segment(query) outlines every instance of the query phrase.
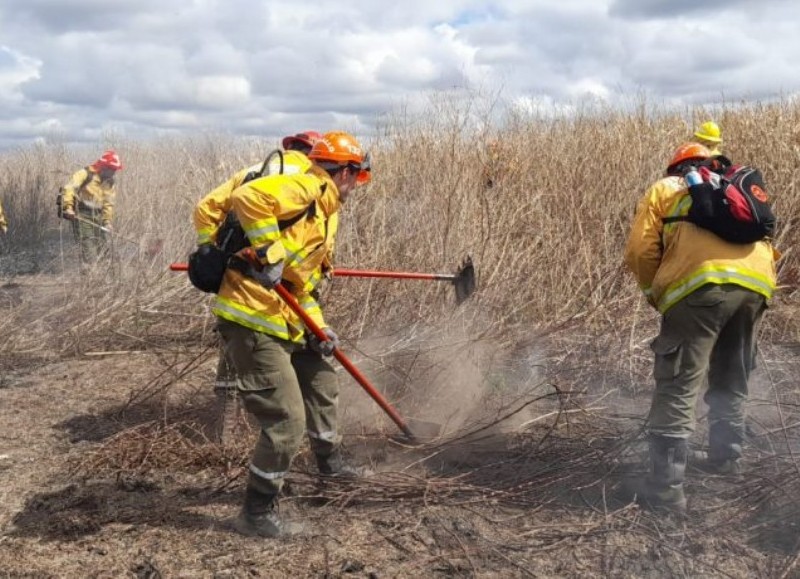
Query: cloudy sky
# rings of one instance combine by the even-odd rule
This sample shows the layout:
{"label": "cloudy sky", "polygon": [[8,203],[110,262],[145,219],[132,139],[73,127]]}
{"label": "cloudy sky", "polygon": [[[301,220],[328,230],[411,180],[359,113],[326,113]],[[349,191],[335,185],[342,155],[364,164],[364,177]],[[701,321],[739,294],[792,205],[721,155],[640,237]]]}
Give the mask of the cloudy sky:
{"label": "cloudy sky", "polygon": [[368,134],[387,113],[441,91],[500,91],[504,105],[526,108],[565,107],[587,98],[618,104],[642,94],[650,101],[677,106],[774,98],[800,91],[800,2],[781,0],[236,0],[0,0],[0,147],[15,146],[55,135],[72,142],[95,142],[108,133],[133,137],[221,130],[238,135],[274,136],[306,129],[328,130],[341,127]]}

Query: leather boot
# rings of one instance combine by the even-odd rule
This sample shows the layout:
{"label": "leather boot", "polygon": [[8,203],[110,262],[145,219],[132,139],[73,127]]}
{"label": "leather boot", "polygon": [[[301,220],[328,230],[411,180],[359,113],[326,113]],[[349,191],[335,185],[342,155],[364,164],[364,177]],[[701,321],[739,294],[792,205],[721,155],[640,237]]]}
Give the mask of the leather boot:
{"label": "leather boot", "polygon": [[273,538],[296,535],[303,531],[303,526],[298,523],[287,522],[278,513],[276,495],[265,495],[248,486],[245,492],[245,500],[241,510],[233,524],[235,530],[243,535]]}
{"label": "leather boot", "polygon": [[318,470],[321,475],[326,476],[348,478],[365,478],[373,474],[370,470],[364,467],[357,467],[347,463],[344,459],[339,449],[335,449],[331,454],[326,456],[316,455]]}
{"label": "leather boot", "polygon": [[680,514],[685,514],[687,502],[684,492],[684,482],[688,456],[688,447],[686,439],[682,439],[652,435],[650,439],[650,459],[652,466],[652,471],[647,477],[638,481],[633,490],[637,496],[637,501],[645,508],[656,511],[662,511]]}

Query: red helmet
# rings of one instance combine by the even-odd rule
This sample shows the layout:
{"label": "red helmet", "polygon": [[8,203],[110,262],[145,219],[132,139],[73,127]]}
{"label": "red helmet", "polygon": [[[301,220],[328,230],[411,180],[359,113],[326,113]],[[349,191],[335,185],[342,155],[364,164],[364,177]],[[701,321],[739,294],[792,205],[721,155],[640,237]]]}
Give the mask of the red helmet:
{"label": "red helmet", "polygon": [[95,165],[99,167],[106,167],[118,171],[123,169],[123,165],[121,163],[118,154],[113,150],[106,150],[101,157],[101,158],[96,161]]}
{"label": "red helmet", "polygon": [[294,144],[300,144],[304,145],[310,149],[322,136],[319,132],[313,131],[306,131],[297,134],[284,137],[282,141],[282,147],[286,150],[290,150]]}

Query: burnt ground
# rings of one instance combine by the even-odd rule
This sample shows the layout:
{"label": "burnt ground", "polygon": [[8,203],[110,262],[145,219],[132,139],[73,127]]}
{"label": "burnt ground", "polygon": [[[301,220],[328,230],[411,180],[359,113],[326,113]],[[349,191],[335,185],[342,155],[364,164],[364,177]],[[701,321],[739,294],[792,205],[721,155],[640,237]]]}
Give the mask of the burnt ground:
{"label": "burnt ground", "polygon": [[320,482],[302,454],[281,509],[307,524],[306,536],[272,541],[235,536],[226,526],[239,507],[246,451],[254,433],[242,424],[242,445],[225,451],[208,439],[203,426],[213,422],[215,401],[208,388],[208,368],[173,388],[173,399],[131,400],[131,394],[163,371],[164,356],[145,354],[99,357],[18,367],[5,374],[0,394],[0,568],[2,576],[186,577],[414,577],[607,576],[652,577],[686,576],[721,577],[790,576],[799,538],[796,515],[778,495],[762,492],[770,476],[786,476],[776,459],[766,458],[756,465],[759,484],[693,475],[690,496],[694,512],[687,522],[656,518],[614,497],[623,473],[619,442],[629,432],[614,423],[588,415],[508,433],[492,428],[469,440],[412,449],[361,432],[348,436],[350,452],[380,472],[364,483]]}
{"label": "burnt ground", "polygon": [[[228,528],[239,507],[247,457],[256,433],[242,416],[230,444],[216,443],[220,406],[211,389],[215,352],[188,346],[124,351],[45,352],[32,347],[0,359],[0,577],[585,577],[800,577],[800,510],[797,505],[800,471],[795,460],[798,405],[784,404],[778,417],[770,393],[775,385],[796,390],[796,352],[775,347],[764,352],[771,363],[756,376],[746,477],[731,479],[691,473],[688,488],[691,513],[687,520],[655,517],[621,495],[622,480],[644,472],[636,448],[648,392],[620,394],[603,378],[603,392],[568,397],[555,379],[520,389],[485,422],[464,422],[449,437],[416,448],[390,441],[391,425],[380,420],[364,394],[344,378],[342,404],[346,446],[353,459],[376,470],[374,477],[358,482],[319,480],[304,449],[294,465],[280,509],[288,516],[306,522],[306,534],[292,539],[270,540],[239,537]],[[16,284],[4,284],[0,305],[7,312],[28,299]],[[495,381],[493,395],[502,389],[502,380]]]}

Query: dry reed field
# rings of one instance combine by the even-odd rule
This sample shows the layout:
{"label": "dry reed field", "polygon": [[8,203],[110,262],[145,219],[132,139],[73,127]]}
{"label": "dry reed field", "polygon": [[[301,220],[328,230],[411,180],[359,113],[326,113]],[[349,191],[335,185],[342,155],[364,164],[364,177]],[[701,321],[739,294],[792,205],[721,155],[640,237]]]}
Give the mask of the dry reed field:
{"label": "dry reed field", "polygon": [[[326,316],[343,340],[343,348],[404,415],[443,423],[443,437],[415,448],[391,441],[395,429],[345,372],[340,372],[342,425],[348,453],[377,472],[369,480],[320,482],[305,448],[296,461],[281,508],[311,524],[312,532],[298,539],[271,541],[239,537],[225,526],[238,509],[248,457],[256,434],[244,415],[239,417],[234,441],[216,443],[220,415],[212,387],[217,349],[208,296],[192,289],[185,275],[168,271],[169,263],[184,260],[195,242],[190,216],[197,199],[239,169],[263,158],[273,144],[212,134],[139,142],[113,137],[90,148],[47,144],[7,152],[0,156],[0,196],[11,226],[0,246],[0,576],[187,577],[497,577],[609,576],[800,577],[800,411],[797,225],[800,214],[800,104],[788,101],[715,110],[730,158],[762,169],[779,217],[780,288],[763,323],[758,368],[753,378],[745,476],[738,480],[692,474],[687,478],[691,515],[683,522],[661,520],[615,497],[622,478],[641,471],[641,432],[652,388],[650,340],[657,333],[658,315],[646,305],[620,259],[638,196],[661,175],[672,151],[709,112],[586,109],[564,116],[508,116],[490,126],[494,102],[440,97],[421,116],[392,116],[369,143],[374,160],[372,184],[350,197],[342,215],[335,262],[341,267],[449,273],[469,254],[478,269],[478,291],[458,307],[448,283],[335,278],[325,289]],[[76,169],[91,162],[105,145],[115,147],[127,168],[120,173],[112,257],[82,272],[69,227],[55,217],[55,193]],[[704,445],[705,411],[701,406],[694,446]],[[499,142],[499,162],[489,162],[487,143]]]}

